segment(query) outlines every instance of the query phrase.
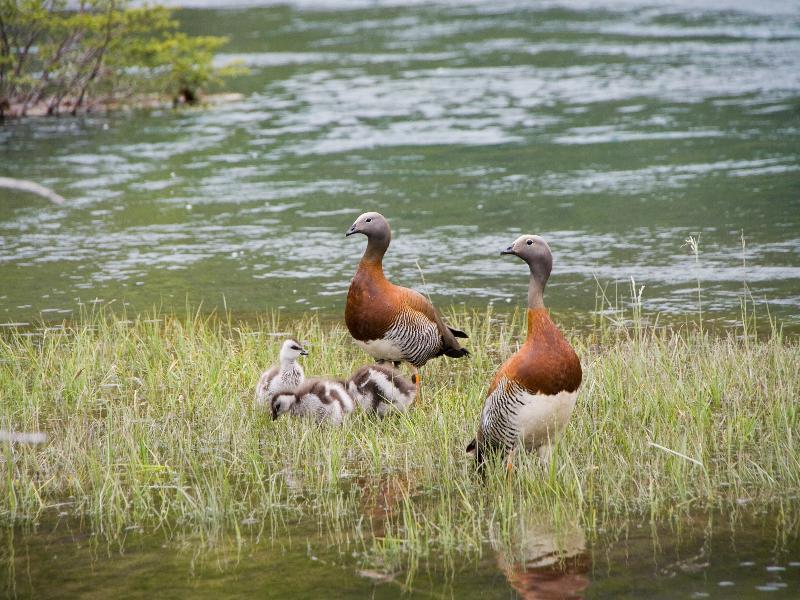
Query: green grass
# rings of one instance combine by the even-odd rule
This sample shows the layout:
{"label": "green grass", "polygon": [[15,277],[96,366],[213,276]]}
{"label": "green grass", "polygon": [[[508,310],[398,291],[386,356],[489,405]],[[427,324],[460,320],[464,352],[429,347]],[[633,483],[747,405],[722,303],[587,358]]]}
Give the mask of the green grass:
{"label": "green grass", "polygon": [[0,337],[0,428],[48,433],[45,445],[0,445],[0,517],[6,526],[33,523],[63,511],[86,518],[90,527],[114,539],[133,526],[170,531],[239,532],[244,523],[257,523],[265,536],[298,520],[316,523],[343,551],[360,553],[365,561],[387,568],[414,565],[434,555],[450,562],[478,557],[488,543],[513,546],[519,528],[540,520],[593,532],[627,515],[650,515],[655,521],[701,509],[768,508],[796,529],[800,488],[800,345],[776,332],[764,339],[718,335],[688,327],[683,330],[602,327],[570,336],[584,366],[584,378],[574,415],[546,473],[531,456],[519,455],[513,477],[495,464],[481,480],[463,450],[474,434],[487,385],[494,371],[521,341],[525,324],[519,314],[501,318],[489,313],[455,313],[449,318],[469,333],[469,360],[437,359],[423,369],[423,398],[409,414],[381,421],[359,414],[342,428],[320,427],[309,421],[286,418],[275,421],[252,405],[252,391],[261,370],[274,360],[285,332],[311,343],[305,373],[344,377],[369,359],[353,345],[345,329],[310,317],[285,323],[273,318],[256,325],[235,324],[228,319],[159,315],[129,320],[101,311],[66,329],[9,332]]}

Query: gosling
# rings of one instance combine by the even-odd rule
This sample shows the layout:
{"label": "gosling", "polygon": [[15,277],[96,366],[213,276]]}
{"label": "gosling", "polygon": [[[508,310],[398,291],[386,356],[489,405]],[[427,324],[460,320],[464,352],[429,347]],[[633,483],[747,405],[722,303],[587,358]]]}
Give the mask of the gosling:
{"label": "gosling", "polygon": [[274,396],[271,402],[271,408],[273,421],[286,412],[296,416],[313,417],[319,423],[329,423],[335,425],[341,425],[347,416],[353,412],[355,407],[354,401],[347,391],[343,382],[317,378],[307,380],[295,390],[291,392],[282,392]]}
{"label": "gosling", "polygon": [[274,397],[278,394],[286,392],[292,392],[305,381],[304,369],[297,361],[300,356],[307,356],[308,354],[302,344],[291,338],[284,341],[280,353],[280,363],[266,370],[261,376],[255,390],[255,403],[258,407],[270,404]]}
{"label": "gosling", "polygon": [[382,418],[389,414],[397,412],[405,412],[413,402],[417,392],[415,373],[410,380],[403,376],[400,371],[387,364],[372,364],[360,367],[347,382],[347,387],[350,394],[364,411],[368,413],[375,413]]}

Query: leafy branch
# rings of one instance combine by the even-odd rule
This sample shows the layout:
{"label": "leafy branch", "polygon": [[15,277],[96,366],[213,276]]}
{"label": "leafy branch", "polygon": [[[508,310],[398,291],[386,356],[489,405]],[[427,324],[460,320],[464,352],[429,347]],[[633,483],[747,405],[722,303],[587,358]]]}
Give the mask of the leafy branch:
{"label": "leafy branch", "polygon": [[129,7],[127,0],[83,0],[76,4],[60,0],[0,0],[0,117],[7,115],[26,116],[33,107],[47,114],[88,110],[98,103],[140,102],[149,95],[172,98],[173,102],[197,103],[203,88],[241,70],[232,67],[216,68],[213,64],[214,53],[228,40],[215,36],[190,36],[178,31],[178,25],[168,9],[159,6]]}

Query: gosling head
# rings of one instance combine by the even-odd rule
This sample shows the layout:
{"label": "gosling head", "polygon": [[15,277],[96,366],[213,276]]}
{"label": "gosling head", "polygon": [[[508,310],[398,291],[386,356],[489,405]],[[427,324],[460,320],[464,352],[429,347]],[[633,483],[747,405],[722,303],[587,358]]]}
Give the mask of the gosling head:
{"label": "gosling head", "polygon": [[346,237],[358,233],[364,234],[370,240],[381,241],[388,244],[391,238],[391,230],[388,222],[379,212],[366,212],[357,218],[351,227],[346,231]]}
{"label": "gosling head", "polygon": [[289,411],[296,401],[297,399],[293,393],[281,393],[272,398],[271,405],[271,409],[272,419],[275,420],[281,415]]}
{"label": "gosling head", "polygon": [[292,362],[297,360],[301,356],[307,356],[308,352],[301,343],[293,339],[287,339],[283,344],[280,353],[280,358],[281,362]]}
{"label": "gosling head", "polygon": [[526,262],[530,269],[532,275],[540,284],[543,288],[547,281],[552,270],[553,260],[552,254],[548,244],[544,239],[537,235],[522,235],[515,240],[511,245],[501,252],[502,256],[508,254],[517,256]]}

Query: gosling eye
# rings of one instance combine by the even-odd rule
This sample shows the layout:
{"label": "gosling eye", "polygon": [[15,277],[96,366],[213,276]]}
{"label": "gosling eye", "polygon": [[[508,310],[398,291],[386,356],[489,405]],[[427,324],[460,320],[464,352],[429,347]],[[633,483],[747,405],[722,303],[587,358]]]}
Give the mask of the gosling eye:
{"label": "gosling eye", "polygon": [[367,218],[366,221],[368,223],[372,221],[372,218]]}
{"label": "gosling eye", "polygon": [[533,241],[529,239],[528,241],[527,239],[527,245],[529,245],[529,246],[533,244]]}
{"label": "gosling eye", "polygon": [[302,348],[298,346],[292,346],[292,349],[298,351],[302,350]]}

